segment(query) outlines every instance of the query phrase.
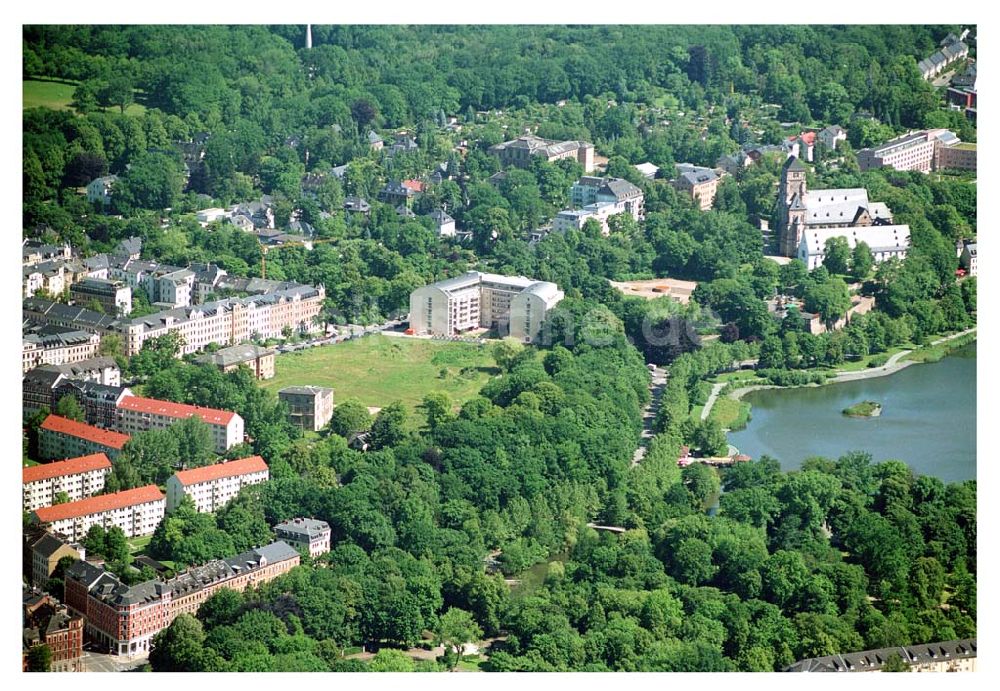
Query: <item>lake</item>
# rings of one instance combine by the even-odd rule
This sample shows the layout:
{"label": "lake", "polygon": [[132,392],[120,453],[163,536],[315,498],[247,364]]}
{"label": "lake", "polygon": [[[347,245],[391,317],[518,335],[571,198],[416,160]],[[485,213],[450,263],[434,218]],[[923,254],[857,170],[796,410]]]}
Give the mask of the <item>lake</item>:
{"label": "lake", "polygon": [[[752,404],[752,418],[746,429],[728,434],[730,443],[755,459],[766,454],[778,459],[783,469],[796,469],[809,456],[823,456],[834,459],[849,451],[862,450],[871,453],[875,462],[892,459],[902,460],[916,472],[937,477],[946,483],[976,478],[976,343],[971,343],[936,363],[915,364],[889,376],[817,387],[765,390],[751,392],[743,399]],[[866,399],[883,405],[882,416],[873,418],[850,418],[841,414],[842,409]]]}

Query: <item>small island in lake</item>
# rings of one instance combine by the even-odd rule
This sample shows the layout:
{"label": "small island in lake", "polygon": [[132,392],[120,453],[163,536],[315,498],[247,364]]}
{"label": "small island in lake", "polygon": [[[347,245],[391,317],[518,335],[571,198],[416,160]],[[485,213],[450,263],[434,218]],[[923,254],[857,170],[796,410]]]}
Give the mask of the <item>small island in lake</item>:
{"label": "small island in lake", "polygon": [[842,413],[846,416],[853,417],[876,417],[880,415],[882,411],[882,404],[872,401],[864,401],[843,409]]}

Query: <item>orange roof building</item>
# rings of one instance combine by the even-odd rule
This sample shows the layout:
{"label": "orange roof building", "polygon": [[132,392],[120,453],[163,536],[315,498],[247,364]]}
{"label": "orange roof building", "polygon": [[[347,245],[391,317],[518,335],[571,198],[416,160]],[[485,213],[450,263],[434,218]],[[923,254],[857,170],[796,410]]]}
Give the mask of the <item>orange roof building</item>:
{"label": "orange roof building", "polygon": [[152,534],[165,514],[165,496],[154,484],[142,487],[104,495],[99,495],[68,503],[36,509],[32,515],[34,522],[47,526],[51,531],[61,533],[73,540],[83,539],[92,525],[100,525],[106,529],[115,526],[120,527],[128,538]]}
{"label": "orange roof building", "polygon": [[213,512],[221,508],[238,495],[239,491],[245,486],[262,483],[269,479],[269,469],[261,456],[252,456],[236,460],[225,461],[211,465],[177,472],[167,482],[167,510],[172,511],[177,508],[185,496],[190,497],[199,512]]}
{"label": "orange roof building", "polygon": [[49,415],[39,428],[39,454],[44,459],[64,459],[78,457],[96,453],[104,453],[113,459],[130,438],[129,435],[96,427],[55,415]]}
{"label": "orange roof building", "polygon": [[192,417],[198,417],[210,427],[216,452],[221,453],[242,442],[244,437],[244,420],[235,412],[135,396],[122,398],[118,405],[118,429],[131,434],[154,429],[167,429],[178,421]]}
{"label": "orange roof building", "polygon": [[68,496],[70,501],[77,501],[103,491],[106,478],[113,466],[105,453],[97,453],[53,463],[22,468],[23,509],[30,512],[36,509],[52,505],[59,494],[64,493]]}

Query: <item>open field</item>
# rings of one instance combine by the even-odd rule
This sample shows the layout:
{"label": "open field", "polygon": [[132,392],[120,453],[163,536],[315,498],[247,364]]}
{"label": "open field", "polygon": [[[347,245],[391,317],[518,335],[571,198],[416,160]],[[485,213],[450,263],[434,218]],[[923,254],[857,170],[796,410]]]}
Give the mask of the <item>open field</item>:
{"label": "open field", "polygon": [[382,407],[396,400],[400,401],[412,411],[427,393],[438,391],[448,393],[457,405],[476,395],[489,378],[498,372],[488,349],[473,344],[440,342],[422,339],[394,338],[377,335],[280,355],[276,358],[276,376],[262,385],[273,392],[292,385],[313,385],[335,388],[335,403],[355,396],[368,407]]}
{"label": "open field", "polygon": [[727,397],[720,397],[716,401],[709,415],[709,419],[715,419],[723,429],[737,430],[743,429],[749,421],[751,408],[750,404],[742,401],[738,401]]}
{"label": "open field", "polygon": [[[70,110],[74,92],[77,85],[66,81],[53,81],[42,79],[34,79],[22,81],[23,105],[24,109],[39,107],[45,107],[58,110]],[[140,115],[147,109],[141,103],[133,103],[127,107],[125,112],[129,115]],[[111,108],[108,112],[119,112],[118,108]],[[139,99],[139,93],[135,97]]]}

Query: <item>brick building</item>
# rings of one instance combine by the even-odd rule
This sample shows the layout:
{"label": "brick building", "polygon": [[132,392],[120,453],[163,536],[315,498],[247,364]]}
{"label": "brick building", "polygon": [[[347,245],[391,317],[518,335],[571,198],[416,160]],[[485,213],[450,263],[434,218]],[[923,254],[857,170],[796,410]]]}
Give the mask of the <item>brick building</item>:
{"label": "brick building", "polygon": [[106,478],[110,474],[112,466],[110,460],[103,452],[46,464],[22,468],[22,500],[23,510],[29,512],[42,507],[51,506],[59,492],[65,492],[71,501],[77,501],[101,492],[104,488]]}
{"label": "brick building", "polygon": [[127,537],[138,537],[152,534],[165,514],[165,499],[163,494],[154,484],[110,494],[94,496],[70,503],[40,508],[32,512],[32,521],[51,531],[59,533],[73,540],[82,540],[93,525],[99,525],[106,529],[115,526],[121,528]]}
{"label": "brick building", "polygon": [[167,581],[152,580],[129,587],[103,568],[79,561],[67,570],[65,581],[65,600],[70,611],[86,616],[86,635],[113,654],[132,656],[148,653],[153,636],[166,627],[181,613],[195,614],[201,604],[221,587],[241,591],[249,585],[270,581],[294,568],[301,560],[299,553],[286,543],[279,541],[224,560],[215,560],[187,571]]}
{"label": "brick building", "polygon": [[63,459],[103,452],[113,459],[122,449],[125,443],[130,439],[129,435],[99,428],[56,415],[49,415],[39,428],[39,454],[42,459]]}
{"label": "brick building", "polygon": [[197,417],[207,424],[211,430],[215,451],[221,453],[244,441],[244,422],[241,416],[232,412],[135,396],[122,398],[118,405],[118,419],[115,427],[120,431],[131,434],[153,429],[166,429],[181,420],[191,417]]}
{"label": "brick building", "polygon": [[252,456],[246,458],[218,463],[202,467],[177,472],[167,480],[167,511],[172,511],[178,507],[185,496],[191,497],[198,512],[213,512],[219,510],[235,497],[243,487],[268,481],[269,475],[268,467],[260,456]]}

